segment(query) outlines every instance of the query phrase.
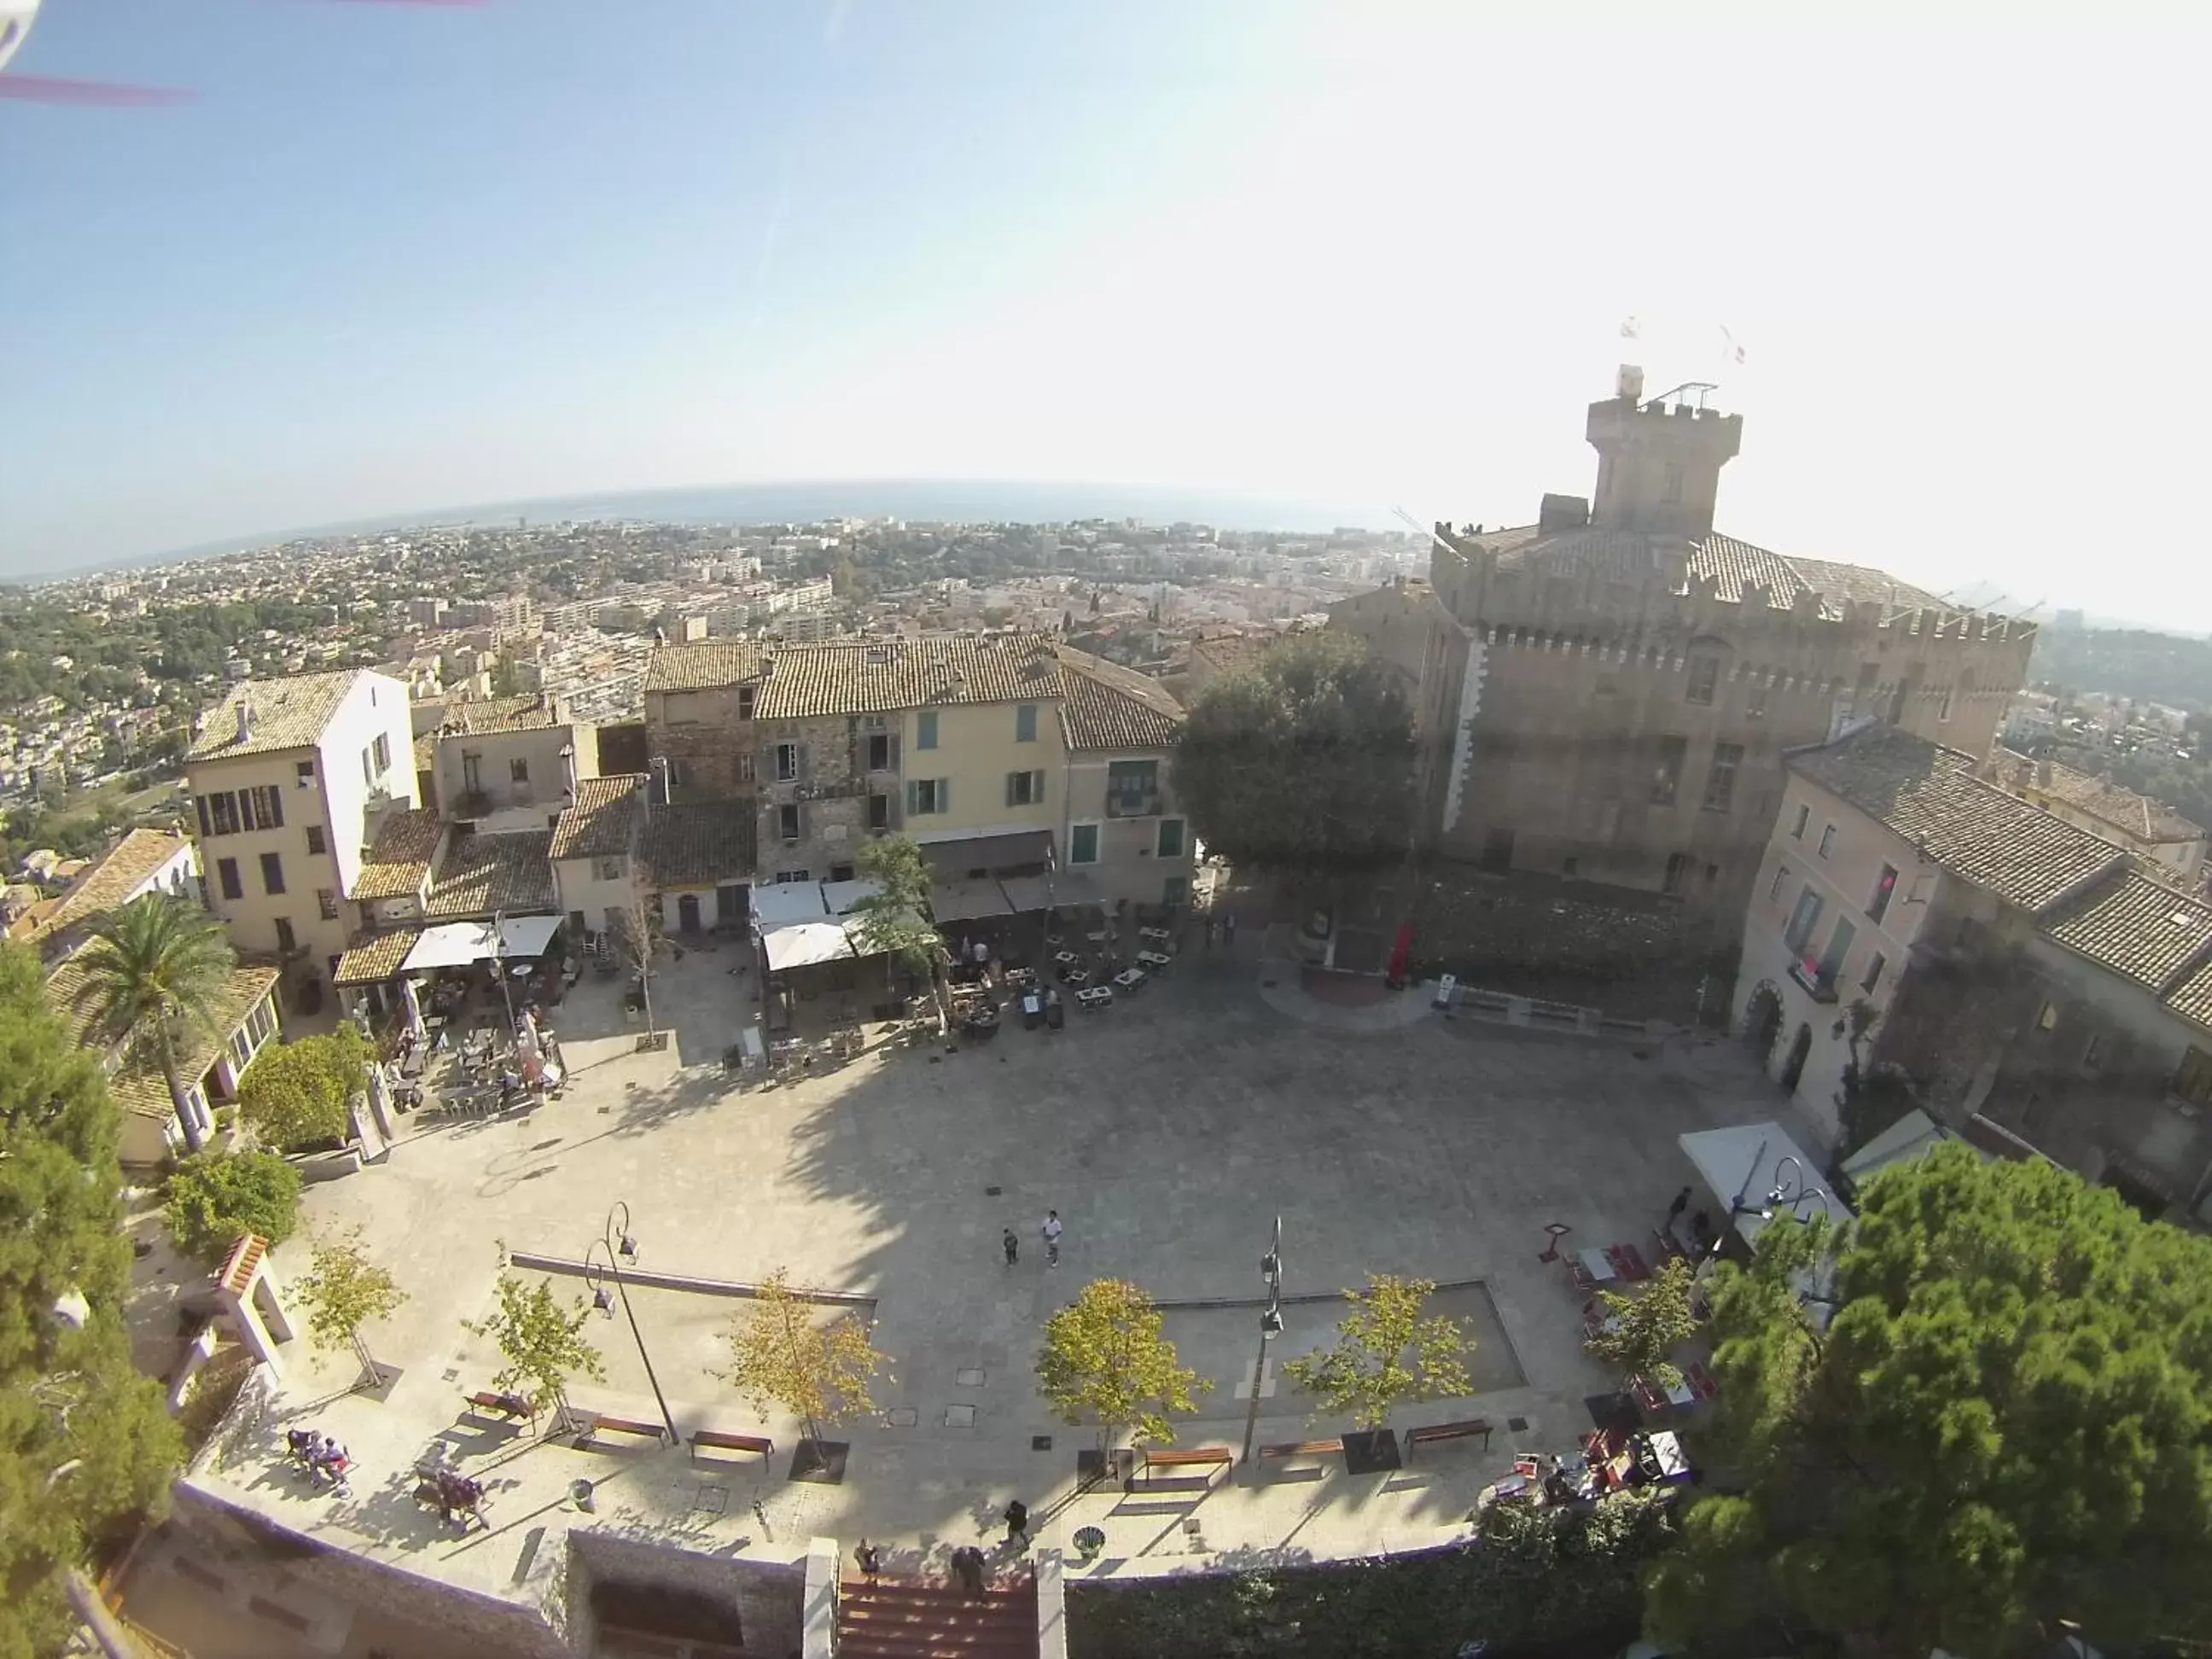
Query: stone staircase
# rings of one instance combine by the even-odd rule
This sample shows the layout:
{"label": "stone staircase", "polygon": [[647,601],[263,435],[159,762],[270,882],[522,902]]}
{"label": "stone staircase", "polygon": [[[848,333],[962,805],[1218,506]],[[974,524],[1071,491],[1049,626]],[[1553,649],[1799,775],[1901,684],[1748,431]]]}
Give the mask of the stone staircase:
{"label": "stone staircase", "polygon": [[1018,1579],[993,1583],[983,1598],[974,1598],[951,1582],[879,1577],[872,1584],[855,1577],[841,1583],[838,1604],[838,1659],[1038,1659],[1036,1582],[1025,1570]]}

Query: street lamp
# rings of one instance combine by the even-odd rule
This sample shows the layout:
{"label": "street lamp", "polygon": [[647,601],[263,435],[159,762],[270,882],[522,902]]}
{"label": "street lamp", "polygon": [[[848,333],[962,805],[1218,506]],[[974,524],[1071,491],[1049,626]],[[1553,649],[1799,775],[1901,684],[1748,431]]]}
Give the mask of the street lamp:
{"label": "street lamp", "polygon": [[503,944],[503,912],[495,910],[492,923],[494,936],[492,941],[493,959],[507,1013],[507,1037],[512,1042],[515,1030],[515,1013],[508,977]]}
{"label": "street lamp", "polygon": [[[625,1316],[672,1444],[681,1444],[681,1437],[655,1373],[629,1302],[621,1268],[624,1260],[635,1265],[638,1255],[638,1244],[630,1230],[631,1214],[626,1201],[617,1200],[607,1215],[601,1238],[588,1247],[584,1261],[584,1277],[592,1291],[594,1309],[611,1318],[617,1299]],[[602,1249],[605,1250],[608,1261],[602,1278],[596,1273],[592,1253]],[[612,1279],[614,1291],[608,1291],[605,1279]]]}
{"label": "street lamp", "polygon": [[1242,1459],[1249,1465],[1252,1457],[1261,1383],[1269,1341],[1284,1328],[1279,1306],[1282,1285],[1281,1259],[1282,1220],[1279,1214],[1274,1218],[1271,1248],[1261,1261],[1261,1270],[1268,1287],[1268,1301],[1261,1316],[1258,1352],[1252,1377]]}

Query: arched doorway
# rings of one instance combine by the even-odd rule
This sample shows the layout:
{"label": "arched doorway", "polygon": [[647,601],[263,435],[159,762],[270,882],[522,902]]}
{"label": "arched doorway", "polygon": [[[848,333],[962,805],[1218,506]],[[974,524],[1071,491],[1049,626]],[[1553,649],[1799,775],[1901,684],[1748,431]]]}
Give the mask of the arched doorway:
{"label": "arched doorway", "polygon": [[1741,1034],[1747,1047],[1764,1066],[1771,1054],[1783,1018],[1783,1006],[1778,988],[1770,981],[1761,981],[1747,1003]]}
{"label": "arched doorway", "polygon": [[1801,1024],[1791,1044],[1788,1057],[1778,1080],[1785,1091],[1795,1092],[1808,1056],[1812,1038],[1809,1024]]}

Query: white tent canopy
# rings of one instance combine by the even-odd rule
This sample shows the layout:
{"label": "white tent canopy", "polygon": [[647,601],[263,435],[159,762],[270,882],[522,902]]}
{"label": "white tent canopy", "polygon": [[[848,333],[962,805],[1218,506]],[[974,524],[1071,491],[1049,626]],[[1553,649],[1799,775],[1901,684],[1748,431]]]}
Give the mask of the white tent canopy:
{"label": "white tent canopy", "polygon": [[[1840,1172],[1856,1186],[1862,1186],[1875,1173],[1892,1165],[1917,1159],[1936,1145],[1962,1138],[1917,1107],[1905,1113],[1893,1127],[1876,1136],[1842,1164]],[[1976,1152],[1986,1161],[1991,1155],[1976,1147]]]}
{"label": "white tent canopy", "polygon": [[823,920],[830,915],[819,884],[811,882],[755,885],[750,898],[755,925],[763,932],[797,923]]}
{"label": "white tent canopy", "polygon": [[824,881],[820,886],[821,895],[830,915],[842,916],[849,913],[860,900],[879,895],[882,890],[880,883],[867,879],[854,879],[843,881]]}
{"label": "white tent canopy", "polygon": [[787,924],[763,933],[768,972],[779,972],[854,957],[844,924],[827,919]]}
{"label": "white tent canopy", "polygon": [[[1768,1222],[1755,1212],[1778,1185],[1789,1193],[1807,1194],[1792,1210],[1777,1209],[1778,1217],[1788,1212],[1808,1220],[1823,1212],[1840,1224],[1852,1213],[1826,1186],[1820,1176],[1820,1163],[1803,1151],[1779,1124],[1771,1121],[1680,1134],[1679,1142],[1721,1209],[1747,1245],[1752,1244]],[[1783,1169],[1785,1158],[1796,1160],[1795,1169]]]}
{"label": "white tent canopy", "polygon": [[543,954],[561,924],[558,915],[503,917],[496,929],[490,921],[473,921],[441,924],[427,927],[400,966],[403,973],[466,965],[483,960],[533,957]]}

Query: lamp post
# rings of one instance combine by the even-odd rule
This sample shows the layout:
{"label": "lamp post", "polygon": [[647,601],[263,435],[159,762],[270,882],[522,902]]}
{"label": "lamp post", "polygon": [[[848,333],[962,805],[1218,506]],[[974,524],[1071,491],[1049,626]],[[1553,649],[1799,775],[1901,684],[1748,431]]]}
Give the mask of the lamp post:
{"label": "lamp post", "polygon": [[1268,1301],[1261,1316],[1258,1352],[1251,1383],[1242,1459],[1248,1466],[1252,1459],[1261,1383],[1268,1344],[1281,1330],[1280,1299],[1282,1285],[1281,1260],[1282,1218],[1278,1215],[1274,1218],[1271,1248],[1261,1261],[1261,1269],[1268,1288]]}
{"label": "lamp post", "polygon": [[[614,1304],[619,1299],[672,1444],[681,1444],[681,1437],[655,1373],[629,1299],[621,1269],[622,1260],[635,1261],[639,1248],[630,1231],[630,1211],[625,1201],[617,1200],[609,1212],[601,1238],[587,1248],[584,1266],[586,1279],[592,1292],[594,1308],[611,1318]],[[595,1277],[592,1253],[604,1248],[608,1258],[605,1273],[612,1280],[616,1290],[611,1295],[602,1280]]]}
{"label": "lamp post", "polygon": [[515,1016],[503,946],[503,912],[495,911],[492,924],[494,937],[492,942],[493,957],[507,1015],[507,1036],[510,1042],[514,1038]]}

